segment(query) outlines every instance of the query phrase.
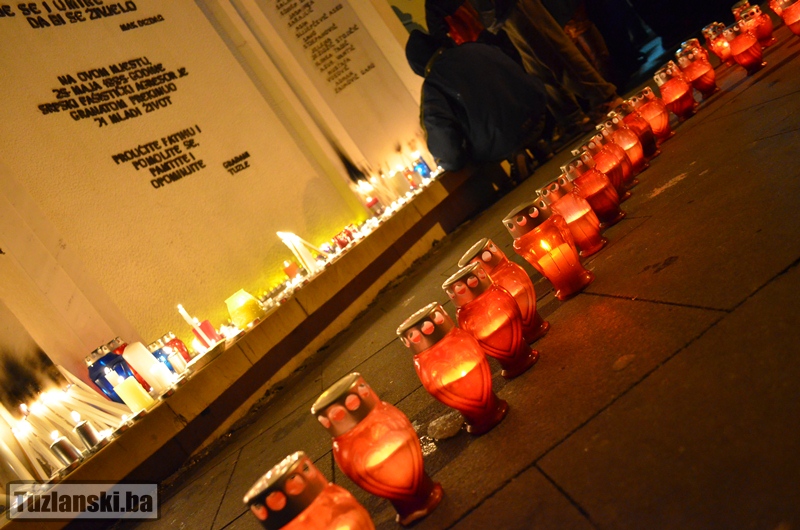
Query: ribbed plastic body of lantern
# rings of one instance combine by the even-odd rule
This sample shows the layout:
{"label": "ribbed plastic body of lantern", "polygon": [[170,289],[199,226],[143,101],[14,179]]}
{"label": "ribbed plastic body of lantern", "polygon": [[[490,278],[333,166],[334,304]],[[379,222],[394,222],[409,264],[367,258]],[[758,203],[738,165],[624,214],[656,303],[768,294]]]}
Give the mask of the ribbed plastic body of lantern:
{"label": "ribbed plastic body of lantern", "polygon": [[374,530],[374,525],[369,514],[348,491],[337,485],[330,483],[314,465],[304,452],[300,451],[288,456],[257,481],[244,497],[244,502],[265,529],[272,530]]}
{"label": "ribbed plastic body of lantern", "polygon": [[757,4],[743,11],[741,15],[742,21],[758,40],[760,45],[764,48],[772,45],[778,40],[773,37],[774,27],[771,18],[765,13],[761,9]]}
{"label": "ribbed plastic body of lantern", "polygon": [[[591,156],[595,164],[595,168],[606,176],[611,182],[619,194],[621,202],[626,200],[631,196],[627,191],[626,182],[626,178],[632,178],[633,171],[629,160],[626,155],[622,159],[617,151],[606,148],[606,141],[602,134],[597,134],[579,148],[572,151],[573,156],[586,152]],[[627,172],[623,165],[623,161],[627,162]]]}
{"label": "ribbed plastic body of lantern", "polygon": [[751,7],[749,0],[740,0],[732,5],[731,10],[735,20],[738,21],[742,20],[742,13]]}
{"label": "ribbed plastic body of lantern", "polygon": [[624,150],[632,165],[633,175],[636,175],[648,167],[647,160],[644,153],[644,148],[637,134],[624,124],[620,117],[610,117],[604,124],[603,134],[615,144]]}
{"label": "ribbed plastic body of lantern", "polygon": [[397,520],[400,524],[407,525],[431,513],[441,501],[443,494],[441,486],[433,482],[424,469],[422,451],[418,437],[407,417],[395,407],[379,399],[377,395],[357,372],[342,378],[320,395],[312,407],[311,412],[332,435],[333,455],[339,468],[357,485],[372,494],[388,499],[397,511]]}
{"label": "ribbed plastic body of lantern", "polygon": [[752,75],[767,64],[763,61],[763,55],[761,46],[754,35],[739,23],[737,23],[725,29],[724,34],[730,44],[732,55],[737,64],[745,68],[749,76]]}
{"label": "ribbed plastic body of lantern", "polygon": [[562,216],[556,214],[544,219],[539,209],[533,202],[518,206],[502,221],[514,239],[514,249],[554,285],[556,297],[560,300],[565,300],[580,292],[594,280],[594,274],[584,268],[581,264],[570,233]]}
{"label": "ribbed plastic body of lantern", "polygon": [[607,177],[594,168],[594,162],[586,152],[570,160],[562,169],[564,177],[573,184],[573,191],[587,201],[600,221],[600,228],[606,228],[615,224],[625,217],[626,213],[620,209],[619,201],[619,195]]}
{"label": "ribbed plastic body of lantern", "polygon": [[646,87],[640,92],[629,100],[633,106],[650,125],[657,139],[662,142],[671,137],[674,133],[669,122],[669,112],[662,100],[655,95],[650,87]]}
{"label": "ribbed plastic body of lantern", "polygon": [[784,22],[795,35],[800,35],[800,0],[798,0],[792,3],[786,2],[783,3],[783,9],[780,15]]}
{"label": "ribbed plastic body of lantern", "polygon": [[600,221],[592,210],[588,202],[576,194],[571,193],[572,183],[565,182],[566,188],[562,188],[557,181],[549,184],[544,188],[540,190],[540,197],[536,204],[541,211],[549,207],[553,214],[561,215],[566,222],[574,241],[580,257],[585,258],[594,254],[600,250],[607,244],[607,240],[600,235]]}
{"label": "ribbed plastic body of lantern", "polygon": [[714,68],[708,60],[707,56],[699,53],[698,48],[692,47],[688,47],[676,53],[676,59],[687,81],[691,83],[692,87],[698,90],[702,95],[704,99],[709,97],[719,89],[716,83],[716,76]]}
{"label": "ribbed plastic body of lantern", "polygon": [[523,268],[509,259],[491,239],[483,238],[470,248],[457,263],[461,269],[472,262],[478,261],[482,263],[494,282],[508,291],[514,298],[521,312],[523,325],[523,338],[529,345],[545,335],[550,328],[550,324],[542,318],[536,309],[536,295],[534,286],[529,276]]}
{"label": "ribbed plastic body of lantern", "polygon": [[726,25],[719,22],[715,22],[703,28],[702,32],[706,40],[706,44],[711,51],[723,62],[731,65],[732,59],[730,45],[723,34]]}
{"label": "ribbed plastic body of lantern", "polygon": [[538,360],[539,354],[536,350],[532,350],[524,339],[522,329],[522,316],[514,297],[503,288],[495,284],[480,262],[473,262],[462,268],[444,282],[442,288],[457,307],[456,316],[459,326],[476,338],[486,353],[496,359],[502,368],[501,374],[504,378],[511,379],[518,376],[530,368]]}
{"label": "ribbed plastic body of lantern", "polygon": [[649,123],[641,115],[638,111],[634,110],[630,103],[624,102],[613,111],[608,114],[609,118],[620,117],[623,121],[623,123],[637,135],[642,145],[644,156],[649,160],[659,155],[660,153],[655,135]]}
{"label": "ribbed plastic body of lantern", "polygon": [[657,71],[654,76],[655,81],[658,86],[661,93],[661,97],[667,108],[682,120],[686,119],[694,114],[696,103],[694,99],[692,88],[683,75],[678,67],[673,61],[669,61],[666,65]]}
{"label": "ribbed plastic body of lantern", "polygon": [[432,303],[408,318],[397,330],[403,344],[415,353],[413,360],[416,372],[424,388],[436,399],[447,406],[459,411],[465,418],[468,432],[477,435],[488,432],[506,416],[508,404],[496,396],[492,388],[491,370],[484,351],[475,338],[465,331],[458,329],[439,303]]}

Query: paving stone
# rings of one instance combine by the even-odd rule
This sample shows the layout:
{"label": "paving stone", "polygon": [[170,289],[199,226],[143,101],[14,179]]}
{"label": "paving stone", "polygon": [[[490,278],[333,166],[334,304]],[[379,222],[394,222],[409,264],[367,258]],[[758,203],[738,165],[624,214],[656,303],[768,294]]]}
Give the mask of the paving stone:
{"label": "paving stone", "polygon": [[474,511],[454,527],[462,530],[496,528],[506,530],[529,530],[533,528],[548,528],[566,530],[590,530],[594,528],[580,513],[536,468],[532,467],[513,479],[500,490],[488,498]]}
{"label": "paving stone", "polygon": [[771,283],[542,459],[540,467],[587,511],[600,528],[680,528],[684,529],[793,528],[800,524],[800,461],[794,456],[800,444],[800,404],[797,387],[800,371],[796,345],[800,340],[800,268],[795,267]]}

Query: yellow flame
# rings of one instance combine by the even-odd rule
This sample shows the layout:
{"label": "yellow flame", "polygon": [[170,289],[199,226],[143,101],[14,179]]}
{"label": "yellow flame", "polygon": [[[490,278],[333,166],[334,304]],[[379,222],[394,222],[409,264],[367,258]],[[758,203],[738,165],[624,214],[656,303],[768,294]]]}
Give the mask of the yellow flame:
{"label": "yellow flame", "polygon": [[540,242],[540,246],[547,252],[551,251],[551,247],[545,240],[541,240]]}

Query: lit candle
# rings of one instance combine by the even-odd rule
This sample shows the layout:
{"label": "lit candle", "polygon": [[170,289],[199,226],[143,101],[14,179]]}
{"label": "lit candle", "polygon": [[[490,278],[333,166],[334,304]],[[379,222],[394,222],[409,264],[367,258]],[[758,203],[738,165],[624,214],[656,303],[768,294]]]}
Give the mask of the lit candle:
{"label": "lit candle", "polygon": [[175,375],[168,369],[166,365],[160,362],[157,362],[150,367],[150,375],[155,379],[156,383],[154,386],[158,394],[162,394],[168,391],[175,381]]}
{"label": "lit candle", "polygon": [[294,261],[289,261],[287,260],[283,262],[283,270],[289,279],[292,279],[296,277],[300,274],[300,268],[298,264]]}
{"label": "lit candle", "polygon": [[74,411],[73,412],[73,418],[76,422],[76,425],[73,431],[78,437],[83,444],[86,450],[91,450],[100,443],[101,439],[99,434],[93,425],[87,420],[80,420],[80,414]]}
{"label": "lit candle", "polygon": [[254,297],[249,293],[241,289],[225,300],[229,314],[234,325],[241,329],[246,329],[251,323],[264,317],[267,313],[262,304]]}
{"label": "lit candle", "polygon": [[615,224],[625,217],[626,213],[620,209],[620,196],[607,177],[595,169],[593,160],[586,152],[568,161],[566,165],[561,167],[564,178],[572,183],[574,192],[586,200],[600,221],[600,228],[604,229]]}
{"label": "lit candle", "polygon": [[[572,186],[567,179],[552,182],[540,190],[540,198],[536,203],[539,208],[545,208],[549,206],[553,213],[561,215],[566,222],[576,246],[579,251],[579,256],[583,258],[590,256],[602,249],[608,241],[600,235],[600,221],[592,210],[588,202],[576,194],[571,192]],[[560,182],[566,187],[562,188],[559,183]]]}
{"label": "lit candle", "polygon": [[724,30],[723,34],[730,44],[732,55],[736,63],[744,67],[750,76],[767,64],[763,61],[762,48],[755,36],[740,23],[737,23]]}
{"label": "lit candle", "polygon": [[173,351],[170,355],[169,353],[167,360],[176,372],[178,374],[183,374],[187,368],[187,364],[180,352]]}
{"label": "lit candle", "polygon": [[156,402],[153,399],[142,387],[135,378],[130,377],[121,381],[114,389],[123,401],[130,409],[134,414],[151,406]]}
{"label": "lit candle", "polygon": [[160,363],[142,343],[138,342],[127,345],[123,353],[123,356],[130,366],[136,370],[158,394],[164,393],[169,387],[169,383],[165,384],[163,374],[159,366],[162,366],[165,370],[169,370],[165,366]]}
{"label": "lit candle", "polygon": [[81,459],[81,452],[68,440],[55,430],[50,434],[53,442],[50,446],[50,449],[61,462],[65,466],[69,466]]}
{"label": "lit candle", "polygon": [[696,103],[694,99],[691,86],[687,81],[676,64],[672,61],[668,61],[668,63],[654,74],[654,79],[659,87],[662,99],[666,105],[667,109],[677,115],[679,119],[683,120],[693,115],[695,110]]}
{"label": "lit candle", "polygon": [[792,2],[787,1],[783,2],[783,9],[780,15],[784,22],[795,35],[800,35],[800,0],[796,0]]}

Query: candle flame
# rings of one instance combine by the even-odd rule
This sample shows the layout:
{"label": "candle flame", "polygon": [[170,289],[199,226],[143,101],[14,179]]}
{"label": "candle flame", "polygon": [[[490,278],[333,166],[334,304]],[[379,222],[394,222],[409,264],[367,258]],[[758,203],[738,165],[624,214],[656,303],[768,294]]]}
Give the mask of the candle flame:
{"label": "candle flame", "polygon": [[471,360],[466,362],[461,363],[454,369],[447,372],[442,376],[441,381],[442,385],[447,385],[464,377],[472,370],[476,367],[477,361],[475,360]]}
{"label": "candle flame", "polygon": [[35,402],[30,405],[30,412],[31,412],[37,415],[42,415],[40,414],[44,413],[45,408],[43,404],[38,401]]}
{"label": "candle flame", "polygon": [[55,441],[59,438],[60,434],[58,430],[55,430],[50,433],[51,440]]}
{"label": "candle flame", "polygon": [[20,411],[23,415],[27,417],[29,413],[29,411],[27,406],[25,403],[21,403],[19,407]]}
{"label": "candle flame", "polygon": [[27,420],[22,420],[16,423],[15,430],[15,434],[19,434],[20,436],[24,437],[28,435],[32,432],[32,427]]}
{"label": "candle flame", "polygon": [[383,465],[385,461],[392,457],[404,443],[403,438],[396,438],[396,439],[388,441],[379,449],[371,453],[366,460],[366,469],[373,469]]}
{"label": "candle flame", "polygon": [[551,247],[545,240],[541,240],[543,241],[540,241],[540,246],[547,252],[551,251]]}
{"label": "candle flame", "polygon": [[71,411],[70,415],[73,421],[76,423],[80,422],[80,417],[81,419],[80,413],[77,413],[79,412],[72,410],[74,411]]}

